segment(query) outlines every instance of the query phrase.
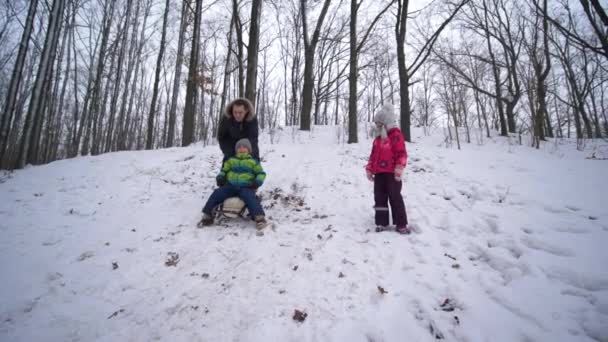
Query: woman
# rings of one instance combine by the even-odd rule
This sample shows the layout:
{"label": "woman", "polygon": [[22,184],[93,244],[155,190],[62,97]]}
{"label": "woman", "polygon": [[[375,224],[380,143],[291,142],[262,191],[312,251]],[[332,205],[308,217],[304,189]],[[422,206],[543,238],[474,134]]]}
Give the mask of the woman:
{"label": "woman", "polygon": [[235,146],[238,140],[245,138],[251,142],[252,148],[251,154],[255,160],[260,160],[258,142],[258,123],[252,103],[247,98],[238,98],[229,103],[225,110],[224,115],[221,117],[218,129],[218,139],[220,147],[224,155],[223,162],[236,155]]}

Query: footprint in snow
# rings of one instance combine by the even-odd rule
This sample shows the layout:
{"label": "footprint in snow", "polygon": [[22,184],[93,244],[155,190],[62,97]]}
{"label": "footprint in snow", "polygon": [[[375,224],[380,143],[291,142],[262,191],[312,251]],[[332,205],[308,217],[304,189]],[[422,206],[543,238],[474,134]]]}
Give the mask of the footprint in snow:
{"label": "footprint in snow", "polygon": [[556,246],[541,240],[527,236],[526,236],[521,239],[523,244],[527,247],[531,249],[545,252],[556,256],[567,257],[571,257],[576,254],[571,250],[560,246]]}

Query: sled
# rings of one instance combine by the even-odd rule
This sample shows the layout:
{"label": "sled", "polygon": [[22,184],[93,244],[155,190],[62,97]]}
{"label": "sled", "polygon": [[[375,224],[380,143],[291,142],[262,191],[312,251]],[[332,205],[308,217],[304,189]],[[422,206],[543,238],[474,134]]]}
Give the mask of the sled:
{"label": "sled", "polygon": [[225,219],[223,218],[233,219],[238,218],[249,219],[248,215],[248,211],[246,207],[245,202],[240,198],[235,196],[227,199],[215,209],[215,215],[214,215],[216,219]]}
{"label": "sled", "polygon": [[[248,211],[245,202],[241,198],[237,197],[231,197],[227,199],[215,209],[214,216],[216,222],[221,222],[226,219],[235,219],[240,218],[244,220],[253,220]],[[264,231],[259,229],[255,232],[257,236],[264,236]]]}

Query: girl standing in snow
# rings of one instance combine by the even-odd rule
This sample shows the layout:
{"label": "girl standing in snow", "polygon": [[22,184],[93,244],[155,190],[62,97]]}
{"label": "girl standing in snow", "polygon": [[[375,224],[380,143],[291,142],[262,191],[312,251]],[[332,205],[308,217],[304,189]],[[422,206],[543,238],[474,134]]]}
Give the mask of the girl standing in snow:
{"label": "girl standing in snow", "polygon": [[381,110],[374,117],[375,126],[374,130],[375,138],[373,142],[372,150],[366,168],[367,178],[374,183],[375,216],[376,232],[380,232],[386,230],[389,224],[389,209],[388,204],[390,201],[393,222],[396,226],[396,232],[403,234],[410,234],[405,206],[401,193],[402,185],[402,176],[407,160],[407,155],[404,138],[395,121],[393,105],[385,104]]}

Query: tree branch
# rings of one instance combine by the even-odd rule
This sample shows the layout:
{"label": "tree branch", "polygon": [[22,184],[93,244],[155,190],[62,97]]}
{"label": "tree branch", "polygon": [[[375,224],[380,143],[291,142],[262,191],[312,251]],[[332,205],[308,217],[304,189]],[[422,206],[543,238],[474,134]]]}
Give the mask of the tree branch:
{"label": "tree branch", "polygon": [[429,56],[431,52],[433,47],[439,36],[444,29],[460,10],[460,9],[471,0],[462,0],[459,5],[455,8],[451,14],[440,26],[427,41],[423,47],[419,52],[411,66],[408,69],[408,74],[411,75],[415,74],[416,72]]}
{"label": "tree branch", "polygon": [[371,31],[382,16],[392,5],[395,1],[396,0],[391,0],[386,7],[382,10],[380,12],[374,19],[368,28],[361,41],[357,47],[356,49],[356,53],[358,54],[363,46],[369,35]]}

